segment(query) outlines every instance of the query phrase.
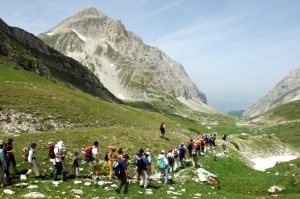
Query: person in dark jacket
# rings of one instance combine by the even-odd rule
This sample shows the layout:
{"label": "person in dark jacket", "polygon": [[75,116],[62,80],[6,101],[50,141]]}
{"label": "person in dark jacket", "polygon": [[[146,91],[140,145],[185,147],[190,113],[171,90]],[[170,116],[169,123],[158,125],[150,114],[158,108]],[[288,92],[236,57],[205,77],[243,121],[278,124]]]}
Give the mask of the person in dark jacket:
{"label": "person in dark jacket", "polygon": [[128,194],[129,183],[129,179],[128,164],[127,162],[129,158],[129,156],[130,155],[126,154],[124,155],[123,155],[122,159],[118,159],[119,163],[121,166],[121,168],[123,172],[122,172],[123,174],[119,177],[120,183],[119,185],[115,190],[119,195],[121,191],[121,189],[124,185],[124,194]]}

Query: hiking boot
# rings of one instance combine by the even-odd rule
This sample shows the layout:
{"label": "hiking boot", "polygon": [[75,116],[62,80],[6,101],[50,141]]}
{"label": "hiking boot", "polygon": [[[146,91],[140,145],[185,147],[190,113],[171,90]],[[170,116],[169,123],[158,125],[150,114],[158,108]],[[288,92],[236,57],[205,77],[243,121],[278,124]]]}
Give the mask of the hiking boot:
{"label": "hiking boot", "polygon": [[115,193],[120,194],[120,189],[118,188],[114,190],[117,192]]}

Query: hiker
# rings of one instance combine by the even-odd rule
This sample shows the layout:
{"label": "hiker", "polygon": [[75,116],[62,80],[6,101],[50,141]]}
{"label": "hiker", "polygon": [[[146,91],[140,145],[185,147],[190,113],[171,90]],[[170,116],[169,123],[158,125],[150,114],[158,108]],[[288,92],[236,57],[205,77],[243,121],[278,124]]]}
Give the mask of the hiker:
{"label": "hiker", "polygon": [[201,154],[201,144],[200,139],[197,139],[196,144],[196,150],[197,156],[200,156]]}
{"label": "hiker", "polygon": [[227,144],[226,140],[222,140],[221,144],[222,150],[223,148],[223,153],[226,153]]}
{"label": "hiker", "polygon": [[123,159],[117,160],[119,163],[121,167],[122,174],[119,178],[120,182],[119,186],[114,190],[119,194],[120,194],[121,189],[124,185],[124,194],[128,194],[129,182],[128,165],[127,160],[128,162],[129,156],[128,154],[124,154],[122,158]]}
{"label": "hiker", "polygon": [[62,180],[65,180],[65,178],[63,170],[63,160],[65,157],[65,155],[64,155],[62,150],[64,145],[63,141],[59,141],[55,146],[54,150],[55,156],[55,166],[54,177],[54,181],[60,180],[56,177],[61,174]]}
{"label": "hiker", "polygon": [[5,152],[3,148],[4,147],[4,143],[3,140],[0,140],[0,177],[1,187],[3,188],[7,185],[6,180],[4,176],[4,175],[5,172],[3,171],[7,170],[7,165],[5,157]]}
{"label": "hiker", "polygon": [[168,160],[169,166],[169,173],[174,171],[174,161],[173,152],[172,154],[173,149],[169,149],[167,155],[166,155]]}
{"label": "hiker", "polygon": [[184,165],[183,164],[185,163],[185,157],[186,151],[184,143],[181,143],[179,147],[178,148],[179,157],[180,167]]}
{"label": "hiker", "polygon": [[78,156],[79,154],[76,150],[73,155],[72,166],[72,167],[74,174],[76,180],[79,176],[79,165]]}
{"label": "hiker", "polygon": [[55,157],[54,148],[55,146],[53,142],[48,142],[48,156],[50,160],[51,164],[52,162],[52,167],[50,173],[50,175],[53,175],[55,170]]}
{"label": "hiker", "polygon": [[215,148],[216,144],[215,143],[217,135],[216,134],[212,134],[214,135],[211,135],[211,144],[212,148]]}
{"label": "hiker", "polygon": [[36,149],[35,151],[37,144],[33,142],[30,145],[30,147],[28,153],[28,162],[30,166],[30,170],[29,168],[27,172],[25,175],[27,176],[32,173],[32,170],[37,178],[40,175],[39,172],[37,165]]}
{"label": "hiker", "polygon": [[10,183],[12,179],[10,175],[9,168],[8,170],[7,164],[9,157],[7,153],[7,143],[2,143],[4,144],[3,147],[5,162],[4,164],[7,166],[4,168],[5,177],[6,179],[6,183]]}
{"label": "hiker", "polygon": [[94,141],[91,152],[92,154],[92,158],[90,162],[90,163],[92,166],[92,170],[91,175],[96,175],[96,179],[99,179],[99,168],[100,170],[98,155],[98,149],[99,143],[98,141]]}
{"label": "hiker", "polygon": [[177,148],[175,148],[172,152],[172,153],[174,160],[173,170],[176,171],[180,166],[179,153]]}
{"label": "hiker", "polygon": [[144,151],[144,150],[142,147],[139,151],[139,153],[137,153],[134,157],[134,165],[136,166],[137,174],[137,180],[140,180],[141,178],[141,173],[142,173],[141,169],[138,164],[139,161],[143,155]]}
{"label": "hiker", "polygon": [[222,140],[225,140],[226,142],[227,134],[223,134],[222,136]]}
{"label": "hiker", "polygon": [[164,184],[167,184],[169,181],[169,170],[168,159],[166,157],[164,149],[163,151],[162,149],[159,155],[158,154],[157,162],[157,166],[160,168],[161,172],[161,179],[163,180]]}
{"label": "hiker", "polygon": [[160,125],[161,138],[164,139],[165,137],[165,125],[163,121]]}
{"label": "hiker", "polygon": [[143,188],[148,188],[149,180],[150,180],[149,171],[149,159],[148,161],[149,152],[145,152],[143,156],[142,155],[142,159],[143,163],[141,167],[142,175],[141,175],[142,177],[140,183],[140,187]]}
{"label": "hiker", "polygon": [[191,158],[192,156],[192,151],[193,141],[194,143],[193,139],[190,139],[189,143],[188,141],[188,148],[187,146],[188,150],[188,157]]}
{"label": "hiker", "polygon": [[152,160],[150,150],[148,147],[146,150],[145,150],[147,154],[147,158],[149,163],[148,167],[148,171],[149,179],[151,177],[152,173]]}
{"label": "hiker", "polygon": [[110,146],[110,149],[108,153],[108,160],[109,176],[109,180],[113,180],[113,164],[115,160],[116,160],[114,156],[114,152],[116,151],[116,147],[112,146]]}
{"label": "hiker", "polygon": [[197,152],[197,144],[194,142],[191,143],[192,153],[192,163],[195,168],[197,165],[197,159],[198,161]]}
{"label": "hiker", "polygon": [[204,154],[205,150],[204,152],[205,147],[205,143],[204,136],[202,136],[200,140],[200,155],[204,155]]}
{"label": "hiker", "polygon": [[13,143],[13,138],[8,138],[7,147],[7,151],[6,151],[8,156],[7,163],[7,168],[9,171],[10,165],[10,163],[12,163],[14,171],[15,174],[19,172],[18,171],[16,167],[16,161],[14,156]]}

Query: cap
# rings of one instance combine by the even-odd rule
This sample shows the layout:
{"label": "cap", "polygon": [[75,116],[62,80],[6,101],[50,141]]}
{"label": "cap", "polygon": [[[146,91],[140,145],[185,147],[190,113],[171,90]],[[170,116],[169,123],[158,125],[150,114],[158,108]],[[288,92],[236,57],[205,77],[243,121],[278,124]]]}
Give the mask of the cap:
{"label": "cap", "polygon": [[164,154],[166,152],[163,150],[161,150],[161,154]]}
{"label": "cap", "polygon": [[33,141],[30,145],[30,147],[36,147],[38,145],[34,142]]}
{"label": "cap", "polygon": [[148,151],[144,153],[147,155],[150,155],[150,152]]}
{"label": "cap", "polygon": [[118,149],[114,146],[111,146],[108,148],[112,149],[116,149],[114,150]]}

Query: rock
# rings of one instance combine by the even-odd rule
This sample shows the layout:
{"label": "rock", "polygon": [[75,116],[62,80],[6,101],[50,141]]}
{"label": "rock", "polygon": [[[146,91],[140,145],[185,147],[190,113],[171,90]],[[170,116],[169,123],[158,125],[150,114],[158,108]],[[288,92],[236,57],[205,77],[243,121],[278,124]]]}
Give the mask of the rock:
{"label": "rock", "polygon": [[26,188],[30,189],[34,189],[39,187],[36,185],[30,185]]}
{"label": "rock", "polygon": [[91,182],[85,182],[84,185],[86,186],[90,186],[91,184]]}
{"label": "rock", "polygon": [[273,195],[276,194],[277,194],[283,191],[285,188],[280,186],[273,185],[273,186],[268,189],[269,194]]}
{"label": "rock", "polygon": [[72,194],[81,195],[83,194],[83,191],[78,189],[73,189],[69,192]]}
{"label": "rock", "polygon": [[4,192],[6,194],[7,194],[11,195],[15,193],[14,191],[8,189],[4,189],[3,193]]}
{"label": "rock", "polygon": [[21,196],[24,198],[36,199],[41,198],[45,198],[47,197],[43,194],[38,192],[32,192],[30,193],[29,193],[25,195]]}

